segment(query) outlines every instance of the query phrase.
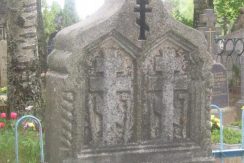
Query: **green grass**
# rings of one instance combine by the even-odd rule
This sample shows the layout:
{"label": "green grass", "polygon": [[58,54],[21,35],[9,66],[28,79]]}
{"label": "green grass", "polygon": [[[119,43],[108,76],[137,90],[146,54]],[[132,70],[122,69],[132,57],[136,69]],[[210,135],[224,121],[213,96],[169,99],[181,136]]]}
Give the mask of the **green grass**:
{"label": "green grass", "polygon": [[241,121],[237,121],[230,124],[233,126],[235,126],[241,128],[241,124],[242,126]]}
{"label": "green grass", "polygon": [[[20,129],[19,134],[19,155],[20,163],[39,163],[40,161],[40,153],[39,140],[39,136],[37,131]],[[0,163],[15,163],[15,139],[14,132],[12,128],[6,129],[0,129]],[[227,144],[237,144],[241,143],[241,131],[225,127],[224,130],[224,143]],[[220,133],[221,132],[217,129],[213,129],[212,131],[211,140],[212,138],[212,143],[219,143]]]}
{"label": "green grass", "polygon": [[[224,143],[227,144],[237,144],[241,143],[241,131],[239,131],[229,128],[224,128]],[[214,143],[219,143],[220,141],[219,142],[220,138],[220,131],[216,129],[215,128],[212,132],[211,139],[213,144]]]}
{"label": "green grass", "polygon": [[[38,132],[34,131],[25,131],[21,130],[19,134],[19,159],[20,163],[39,163],[40,161],[40,154],[39,139]],[[2,130],[1,128],[0,133],[0,163],[15,163],[15,140],[14,131],[11,129],[6,129]]]}

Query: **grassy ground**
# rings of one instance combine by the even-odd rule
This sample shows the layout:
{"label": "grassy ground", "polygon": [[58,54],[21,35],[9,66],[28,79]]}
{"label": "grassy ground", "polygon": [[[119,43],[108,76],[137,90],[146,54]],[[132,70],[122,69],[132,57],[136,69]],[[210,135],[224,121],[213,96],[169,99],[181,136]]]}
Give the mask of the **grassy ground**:
{"label": "grassy ground", "polygon": [[[20,129],[19,134],[19,155],[20,163],[39,163],[40,161],[40,156],[39,137],[38,132],[33,130],[27,129],[29,130]],[[4,129],[0,129],[0,163],[15,163],[15,139],[14,132],[12,128],[6,128]],[[234,129],[226,127],[224,127],[224,143],[227,144],[237,144],[241,143],[241,131],[239,130]],[[220,135],[219,129],[214,129],[213,128],[211,137],[212,141],[213,144],[219,143],[219,139]],[[237,126],[240,124],[238,123],[235,125]]]}
{"label": "grassy ground", "polygon": [[[39,163],[40,161],[40,157],[39,153],[40,153],[39,141],[38,132],[34,131],[23,131],[21,130],[19,134],[19,159],[20,163]],[[15,141],[14,132],[10,129],[1,129],[0,132],[0,163],[15,163]]]}
{"label": "grassy ground", "polygon": [[[241,143],[241,131],[229,128],[224,127],[224,143],[227,144],[237,144]],[[212,143],[214,143],[215,144],[220,142],[220,131],[218,129],[214,129],[213,131],[212,129],[212,136],[211,134]]]}
{"label": "grassy ground", "polygon": [[241,121],[237,121],[230,124],[233,126],[235,126],[241,128]]}

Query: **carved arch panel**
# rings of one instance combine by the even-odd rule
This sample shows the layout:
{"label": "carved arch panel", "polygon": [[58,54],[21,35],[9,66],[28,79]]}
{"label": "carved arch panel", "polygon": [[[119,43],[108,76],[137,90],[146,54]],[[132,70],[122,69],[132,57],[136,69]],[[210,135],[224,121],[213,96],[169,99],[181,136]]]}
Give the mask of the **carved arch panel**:
{"label": "carved arch panel", "polygon": [[87,102],[86,106],[87,118],[87,133],[86,137],[90,138],[89,145],[108,145],[127,144],[131,142],[133,138],[134,116],[134,81],[135,71],[134,62],[132,57],[117,44],[114,40],[110,39],[105,41],[101,46],[93,51],[88,55],[87,64],[88,67],[87,72],[88,77],[87,82],[88,89],[87,90]]}
{"label": "carved arch panel", "polygon": [[186,71],[189,64],[186,60],[186,55],[189,55],[189,52],[178,46],[170,42],[164,42],[147,52],[143,60],[141,68],[143,76],[141,90],[142,96],[146,98],[142,103],[143,109],[142,113],[143,115],[142,128],[143,136],[143,140],[148,141],[156,141],[158,140],[163,143],[170,142],[177,139],[186,139],[187,135],[187,122],[189,117],[188,112],[190,108],[189,101],[189,94],[188,89],[189,83],[187,80],[190,74]]}
{"label": "carved arch panel", "polygon": [[87,69],[86,120],[86,141],[88,146],[98,145],[102,146],[113,145],[124,145],[132,143],[140,142],[141,140],[153,142],[168,143],[174,140],[184,140],[189,138],[189,120],[191,119],[189,113],[191,108],[189,87],[192,79],[192,75],[190,59],[190,52],[181,45],[173,41],[165,40],[150,50],[143,56],[136,58],[115,40],[110,38],[103,41],[93,49],[88,50],[86,59]]}

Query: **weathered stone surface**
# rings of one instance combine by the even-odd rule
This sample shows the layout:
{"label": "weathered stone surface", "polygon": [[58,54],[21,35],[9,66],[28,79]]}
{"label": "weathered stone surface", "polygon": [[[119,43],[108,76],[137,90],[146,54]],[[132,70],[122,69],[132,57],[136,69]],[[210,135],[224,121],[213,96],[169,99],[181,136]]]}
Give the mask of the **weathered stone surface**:
{"label": "weathered stone surface", "polygon": [[216,46],[215,38],[217,38],[217,34],[218,36],[221,32],[221,29],[219,27],[215,27],[216,22],[217,18],[215,14],[213,9],[205,9],[203,14],[200,15],[200,23],[204,25],[197,28],[197,29],[203,32],[208,42],[208,51],[212,54],[214,59],[216,58],[217,44]]}
{"label": "weathered stone surface", "polygon": [[244,28],[239,30],[238,30],[227,35],[219,39],[225,39],[225,47],[221,40],[215,45],[217,45],[217,52],[222,55],[216,55],[216,60],[224,65],[227,71],[228,79],[231,80],[234,75],[233,69],[233,65],[240,67],[241,67],[241,57],[244,53],[243,54],[244,44]]}
{"label": "weathered stone surface", "polygon": [[[0,11],[1,17],[2,15],[3,16],[3,13],[5,15],[7,11],[7,5],[6,0],[0,0]],[[0,20],[4,18],[2,17],[0,19]]]}
{"label": "weathered stone surface", "polygon": [[197,27],[205,26],[205,24],[204,23],[200,21],[200,15],[203,14],[204,14],[204,10],[207,9],[213,9],[214,7],[213,0],[194,0],[194,17],[193,24],[194,28],[199,28]]}
{"label": "weathered stone surface", "polygon": [[48,58],[49,70],[47,74],[47,96],[46,123],[49,124],[46,130],[46,145],[48,162],[53,163],[63,162],[68,163],[122,163],[126,162],[135,163],[149,162],[153,163],[192,162],[212,162],[210,139],[210,116],[209,111],[212,76],[211,72],[212,62],[211,56],[207,51],[207,43],[203,35],[199,32],[173,20],[165,11],[160,0],[145,1],[127,0],[107,0],[102,8],[94,15],[88,19],[67,28],[57,34],[55,48]]}
{"label": "weathered stone surface", "polygon": [[238,103],[240,106],[244,106],[244,58],[242,55],[240,58],[241,68],[240,66],[241,74],[241,98],[238,102]]}
{"label": "weathered stone surface", "polygon": [[0,40],[2,40],[6,38],[6,33],[5,35],[6,29],[5,31],[6,17],[6,13],[7,9],[6,0],[0,0]]}
{"label": "weathered stone surface", "polygon": [[6,0],[0,0],[0,85],[1,87],[6,86],[7,86],[7,49],[6,32],[6,15],[7,9]]}
{"label": "weathered stone surface", "polygon": [[240,10],[240,14],[236,21],[235,22],[232,29],[233,32],[241,29],[244,29],[244,8],[243,6]]}
{"label": "weathered stone surface", "polygon": [[7,41],[5,40],[0,40],[0,85],[1,87],[6,86],[7,86]]}
{"label": "weathered stone surface", "polygon": [[[224,37],[227,40],[234,40],[234,44],[236,45],[233,45],[232,41],[229,41],[226,46],[225,48],[227,52],[224,55],[226,56],[232,52],[232,58],[237,58],[233,60],[233,59],[228,58],[226,59],[224,58],[225,60],[230,61],[230,64],[226,64],[226,68],[228,72],[228,78],[231,79],[233,75],[232,76],[233,72],[232,69],[233,63],[239,67],[241,71],[240,73],[241,77],[241,98],[238,102],[239,107],[244,105],[244,56],[243,58],[244,50],[244,42],[243,44],[244,38],[244,27],[240,28],[239,27],[237,28],[233,28],[234,31]],[[243,8],[241,11],[242,15],[239,16],[239,18],[243,17]],[[242,23],[240,19],[240,24]],[[239,21],[235,22],[238,23],[238,22]]]}
{"label": "weathered stone surface", "polygon": [[227,72],[224,66],[225,65],[223,65],[219,63],[214,63],[213,67],[212,68],[212,72],[214,76],[213,94],[212,97],[212,104],[218,105],[218,106],[223,108],[229,106],[229,94],[228,83]]}

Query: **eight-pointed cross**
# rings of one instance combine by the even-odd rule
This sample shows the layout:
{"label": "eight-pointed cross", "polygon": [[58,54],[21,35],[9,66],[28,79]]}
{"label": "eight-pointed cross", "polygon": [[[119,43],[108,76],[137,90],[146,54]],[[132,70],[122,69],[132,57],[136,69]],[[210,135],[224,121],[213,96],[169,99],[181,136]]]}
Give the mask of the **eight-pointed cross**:
{"label": "eight-pointed cross", "polygon": [[136,6],[134,9],[135,12],[139,12],[140,14],[140,18],[136,20],[137,23],[140,27],[140,33],[139,40],[146,40],[145,32],[148,31],[149,31],[149,27],[146,23],[146,12],[151,12],[152,10],[153,9],[145,6],[149,4],[149,0],[137,0],[137,5],[138,5],[140,6]]}

